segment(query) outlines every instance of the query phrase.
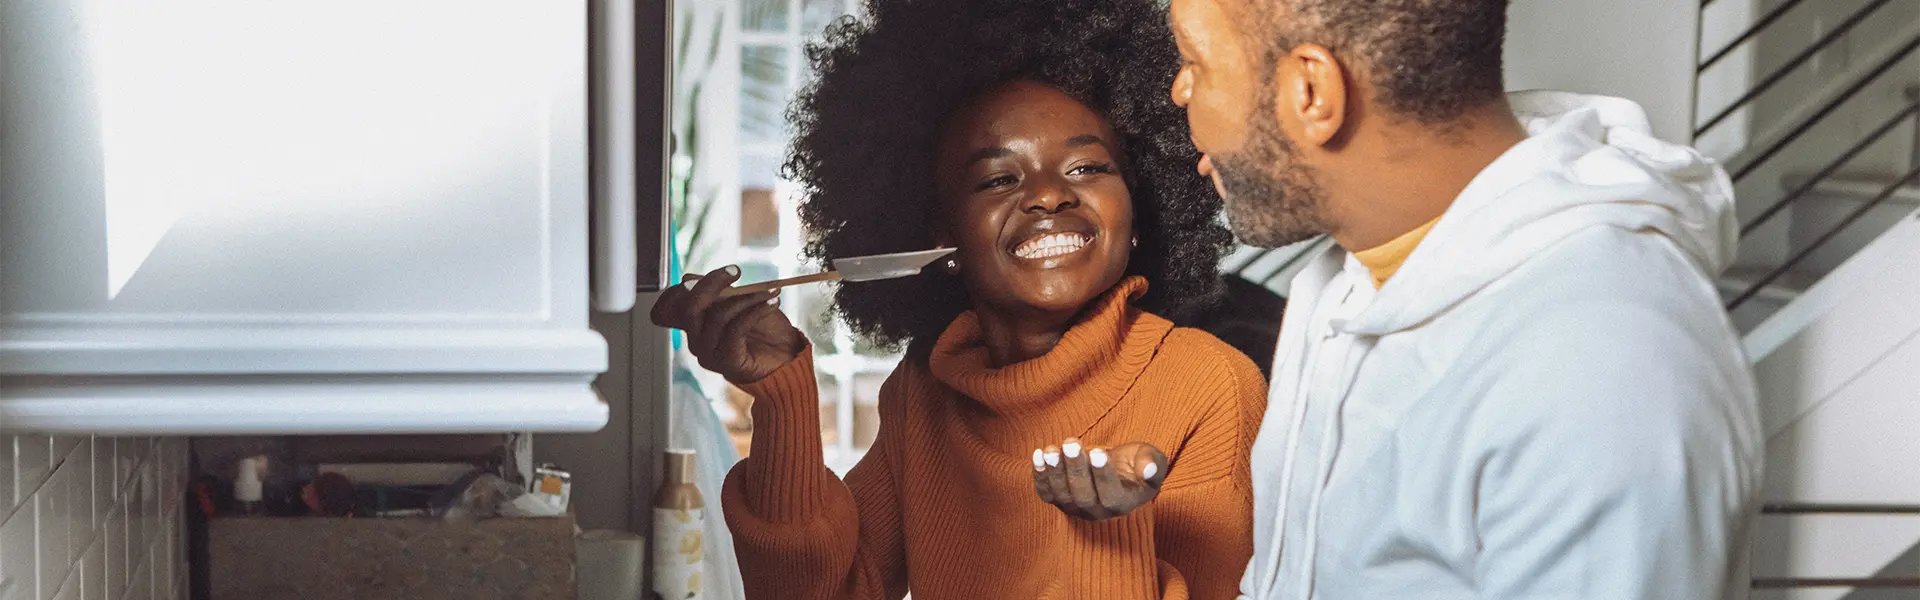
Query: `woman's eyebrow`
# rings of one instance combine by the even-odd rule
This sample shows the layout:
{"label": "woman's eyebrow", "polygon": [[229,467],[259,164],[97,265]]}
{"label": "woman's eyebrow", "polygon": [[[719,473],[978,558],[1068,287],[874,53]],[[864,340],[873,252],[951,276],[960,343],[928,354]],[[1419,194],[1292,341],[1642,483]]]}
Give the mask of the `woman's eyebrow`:
{"label": "woman's eyebrow", "polygon": [[[971,153],[963,164],[967,165],[984,160],[1007,157],[1014,154],[1012,150],[1006,147],[983,147]],[[1093,145],[1103,145],[1107,142],[1102,136],[1095,134],[1081,134],[1068,139],[1064,145],[1070,149]]]}
{"label": "woman's eyebrow", "polygon": [[1091,145],[1100,145],[1105,143],[1105,139],[1099,135],[1093,134],[1082,134],[1066,140],[1066,147],[1071,149]]}
{"label": "woman's eyebrow", "polygon": [[969,165],[980,161],[1011,156],[1013,151],[1005,147],[987,147],[976,150],[972,153],[963,164]]}

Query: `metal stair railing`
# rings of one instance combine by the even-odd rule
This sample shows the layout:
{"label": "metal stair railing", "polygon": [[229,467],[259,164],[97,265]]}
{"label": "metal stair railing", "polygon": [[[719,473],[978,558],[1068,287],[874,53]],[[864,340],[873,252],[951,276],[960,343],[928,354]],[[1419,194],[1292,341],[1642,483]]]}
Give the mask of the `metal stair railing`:
{"label": "metal stair railing", "polygon": [[[1738,184],[1781,155],[1786,148],[1823,123],[1872,85],[1886,80],[1920,48],[1920,27],[1907,33],[1906,40],[1880,56],[1873,66],[1844,82],[1836,92],[1818,100],[1811,114],[1783,126],[1780,134],[1760,143],[1749,157],[1730,168],[1731,178]],[[1838,173],[1854,159],[1911,120],[1920,128],[1920,88],[1908,87],[1908,103],[1824,164],[1818,171],[1769,204],[1759,214],[1741,225],[1741,234],[1744,239],[1788,209],[1815,194],[1820,185]],[[1728,105],[1716,111],[1692,131],[1697,139],[1728,123],[1731,117],[1754,103],[1822,51],[1846,40],[1856,27],[1881,13],[1892,0],[1871,0],[1767,74]],[[1737,310],[1792,271],[1858,221],[1920,176],[1920,163],[1914,169],[1901,176],[1786,259],[1729,296],[1724,305],[1729,310]],[[1697,62],[1696,77],[1700,77],[1742,45],[1756,42],[1762,34],[1780,25],[1784,16],[1807,3],[1800,0],[1787,0],[1761,16],[1728,43]],[[1920,141],[1916,141],[1916,156],[1920,156]],[[1702,10],[1714,0],[1705,0]]]}

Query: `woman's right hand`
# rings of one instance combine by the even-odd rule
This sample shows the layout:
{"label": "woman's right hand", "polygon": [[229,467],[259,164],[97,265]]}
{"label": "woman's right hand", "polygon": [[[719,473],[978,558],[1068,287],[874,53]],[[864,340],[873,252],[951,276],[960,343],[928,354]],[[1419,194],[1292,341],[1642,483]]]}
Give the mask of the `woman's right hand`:
{"label": "woman's right hand", "polygon": [[720,374],[738,385],[762,380],[805,350],[808,341],[777,307],[778,291],[747,294],[723,299],[720,294],[740,278],[738,266],[729,266],[700,277],[688,276],[681,285],[673,286],[661,294],[651,311],[651,321],[658,326],[680,329],[686,332],[689,350],[698,358],[702,367]]}
{"label": "woman's right hand", "polygon": [[1078,438],[1068,438],[1063,444],[1034,450],[1033,461],[1036,490],[1042,500],[1054,505],[1070,516],[1089,521],[1098,521],[1125,515],[1155,499],[1169,471],[1169,461],[1165,454],[1153,445],[1143,442],[1131,442],[1111,448],[1086,448]]}

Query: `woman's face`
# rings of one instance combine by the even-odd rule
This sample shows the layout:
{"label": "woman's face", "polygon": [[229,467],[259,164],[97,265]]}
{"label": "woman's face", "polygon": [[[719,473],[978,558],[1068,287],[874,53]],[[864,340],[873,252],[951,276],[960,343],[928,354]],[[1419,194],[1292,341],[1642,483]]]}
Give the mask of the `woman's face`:
{"label": "woman's face", "polygon": [[962,278],[975,303],[1009,311],[1047,313],[1074,312],[1116,284],[1125,273],[1133,237],[1133,212],[1118,138],[1104,118],[1063,92],[1044,84],[1022,81],[1001,86],[972,100],[945,123],[937,160],[944,224],[939,234],[956,247]]}

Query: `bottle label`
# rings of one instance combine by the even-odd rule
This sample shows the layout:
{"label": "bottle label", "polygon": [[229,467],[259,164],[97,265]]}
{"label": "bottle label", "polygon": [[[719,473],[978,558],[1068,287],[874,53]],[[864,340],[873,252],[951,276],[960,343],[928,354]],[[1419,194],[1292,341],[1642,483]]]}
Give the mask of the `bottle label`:
{"label": "bottle label", "polygon": [[651,587],[655,598],[662,600],[697,600],[701,598],[704,548],[704,510],[700,508],[684,509],[654,508],[653,513],[652,558],[653,576]]}

